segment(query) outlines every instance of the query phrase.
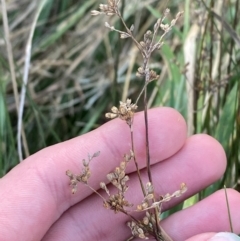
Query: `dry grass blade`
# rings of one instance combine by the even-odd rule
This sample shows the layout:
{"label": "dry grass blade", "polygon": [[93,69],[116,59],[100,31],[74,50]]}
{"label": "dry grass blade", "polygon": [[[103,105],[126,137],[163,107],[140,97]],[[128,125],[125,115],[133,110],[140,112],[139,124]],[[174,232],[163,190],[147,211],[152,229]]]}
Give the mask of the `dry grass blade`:
{"label": "dry grass blade", "polygon": [[[4,29],[5,39],[6,47],[7,45],[8,60],[10,68],[10,73],[13,87],[15,102],[16,109],[19,116],[19,96],[17,88],[16,74],[15,71],[14,60],[13,56],[12,47],[10,39],[8,19],[7,13],[6,4],[5,0],[2,0],[2,10]],[[21,133],[22,135],[25,152],[27,156],[29,155],[29,151],[28,149],[26,137],[25,133],[23,129],[21,129]]]}
{"label": "dry grass blade", "polygon": [[225,185],[224,184],[224,189],[225,193],[226,201],[228,212],[229,221],[230,227],[231,232],[233,233],[233,228],[231,215],[229,202],[228,199],[227,190]]}
{"label": "dry grass blade", "polygon": [[11,79],[13,87],[15,102],[16,108],[18,113],[19,103],[19,97],[17,88],[17,84],[15,71],[14,60],[13,56],[12,47],[10,39],[9,29],[8,18],[7,13],[6,4],[5,0],[1,0],[2,4],[2,12],[4,29],[5,41],[7,49],[9,66],[10,68]]}
{"label": "dry grass blade", "polygon": [[194,90],[195,82],[194,84],[195,78],[195,70],[196,54],[197,44],[196,42],[200,31],[199,26],[195,24],[195,25],[192,26],[190,31],[185,41],[184,48],[184,53],[185,63],[187,66],[186,76],[187,80],[186,85],[188,97],[188,115],[187,119],[188,127],[188,134],[189,136],[193,134],[194,132],[194,103],[195,99],[194,94]]}
{"label": "dry grass blade", "polygon": [[28,79],[30,67],[31,53],[32,46],[32,42],[34,31],[36,27],[37,21],[41,12],[43,8],[46,3],[46,0],[42,0],[39,6],[33,21],[30,31],[29,37],[26,45],[25,56],[25,61],[23,75],[23,80],[20,98],[19,112],[18,119],[18,127],[17,138],[18,148],[19,160],[21,161],[23,160],[22,149],[21,137],[22,125],[22,120],[23,116],[24,106],[26,91],[26,87],[28,83]]}
{"label": "dry grass blade", "polygon": [[226,21],[220,16],[215,12],[212,9],[211,13],[212,12],[216,19],[220,21],[221,22],[223,26],[229,34],[234,40],[235,42],[238,46],[239,49],[240,47],[240,37],[238,35]]}

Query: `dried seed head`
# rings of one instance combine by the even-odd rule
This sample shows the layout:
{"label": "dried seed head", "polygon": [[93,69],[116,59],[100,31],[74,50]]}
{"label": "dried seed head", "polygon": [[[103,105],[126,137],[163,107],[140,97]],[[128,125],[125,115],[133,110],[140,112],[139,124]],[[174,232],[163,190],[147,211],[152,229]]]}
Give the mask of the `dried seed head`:
{"label": "dried seed head", "polygon": [[118,108],[114,106],[111,108],[111,111],[115,114],[119,113],[118,112]]}
{"label": "dried seed head", "polygon": [[100,151],[96,152],[95,152],[92,157],[93,158],[98,157],[100,155]]}
{"label": "dried seed head", "polygon": [[159,74],[158,76],[155,71],[151,70],[150,69],[149,78],[149,82],[155,80],[159,78]]}
{"label": "dried seed head", "polygon": [[111,209],[115,211],[116,214],[118,212],[124,210],[124,207],[130,207],[133,205],[128,202],[128,201],[124,199],[124,195],[120,192],[118,193],[110,196],[108,201],[107,202],[110,208]]}
{"label": "dried seed head", "polygon": [[150,36],[152,33],[149,29],[146,33],[147,36]]}
{"label": "dried seed head", "polygon": [[118,167],[115,168],[115,172],[118,176],[121,172],[121,169]]}
{"label": "dried seed head", "polygon": [[154,188],[151,182],[147,182],[146,184],[146,188],[147,194],[153,194],[154,192]]}
{"label": "dried seed head", "polygon": [[73,177],[73,175],[71,171],[69,170],[67,170],[66,173],[67,176],[71,178]]}
{"label": "dried seed head", "polygon": [[92,155],[88,155],[88,160],[84,159],[82,161],[83,164],[82,173],[78,175],[73,174],[70,170],[66,171],[66,175],[70,178],[70,184],[72,188],[72,193],[75,194],[77,190],[77,186],[78,182],[80,182],[86,184],[87,184],[89,179],[91,175],[91,171],[90,170],[89,165],[92,159],[96,157],[101,153],[99,152],[97,152]]}
{"label": "dried seed head", "polygon": [[105,14],[109,16],[110,16],[114,15],[118,13],[118,5],[120,1],[118,0],[108,0],[108,4],[99,4],[99,9],[102,10],[98,14],[96,10],[91,11],[93,12],[92,14],[93,16],[101,14]]}
{"label": "dried seed head", "polygon": [[143,209],[141,204],[140,204],[138,205],[137,205],[136,209],[137,207],[137,211],[142,211]]}
{"label": "dried seed head", "polygon": [[139,67],[138,70],[139,74],[144,75],[145,75],[145,71],[144,71],[143,67]]}
{"label": "dried seed head", "polygon": [[155,194],[151,193],[146,196],[145,197],[146,200],[153,200],[154,196],[154,195]]}
{"label": "dried seed head", "polygon": [[110,28],[111,28],[111,27],[108,22],[105,22],[105,27]]}
{"label": "dried seed head", "polygon": [[125,175],[122,179],[121,182],[121,186],[126,186],[126,182],[130,180],[129,176]]}
{"label": "dried seed head", "polygon": [[143,41],[141,41],[140,44],[141,45],[144,50],[146,46],[146,43]]}
{"label": "dried seed head", "polygon": [[143,219],[143,223],[144,225],[148,225],[149,223],[149,218],[145,216]]}
{"label": "dried seed head", "polygon": [[174,26],[176,23],[177,19],[173,19],[171,22],[171,26]]}
{"label": "dried seed head", "polygon": [[160,25],[161,29],[165,32],[168,32],[170,29],[170,25],[168,24],[162,24]]}
{"label": "dried seed head", "polygon": [[126,162],[125,161],[121,161],[123,162],[120,162],[120,168],[121,170],[125,170],[126,166]]}
{"label": "dried seed head", "polygon": [[125,33],[121,33],[120,36],[121,39],[129,38],[131,36],[129,34]]}
{"label": "dried seed head", "polygon": [[107,209],[111,208],[110,207],[107,201],[104,201],[103,203],[103,207]]}
{"label": "dried seed head", "polygon": [[105,116],[112,119],[113,118],[118,117],[123,120],[125,120],[128,125],[131,125],[132,123],[132,119],[136,109],[137,109],[137,105],[132,103],[130,99],[126,99],[128,100],[125,102],[120,101],[120,103],[119,108],[113,107],[112,109],[113,113],[106,113]]}
{"label": "dried seed head", "polygon": [[149,234],[145,233],[145,232],[142,227],[139,226],[136,222],[132,221],[131,221],[127,223],[127,225],[131,230],[133,236],[136,237],[143,239],[148,239],[147,235]]}
{"label": "dried seed head", "polygon": [[92,16],[96,16],[101,14],[102,13],[96,10],[92,10],[91,13]]}
{"label": "dried seed head", "polygon": [[110,195],[109,191],[105,183],[104,182],[100,182],[100,189],[101,187],[104,191],[105,189],[105,191],[109,197]]}
{"label": "dried seed head", "polygon": [[105,191],[106,186],[107,185],[103,182],[100,182],[100,188],[104,189]]}
{"label": "dried seed head", "polygon": [[144,202],[140,205],[142,206],[142,210],[144,210],[149,207],[148,203],[146,202]]}
{"label": "dried seed head", "polygon": [[106,118],[113,119],[117,117],[119,115],[111,113],[106,113],[105,116]]}
{"label": "dried seed head", "polygon": [[131,25],[130,30],[132,33],[134,29],[134,25]]}
{"label": "dried seed head", "polygon": [[181,192],[184,193],[187,191],[187,187],[185,183],[181,183],[180,188]]}
{"label": "dried seed head", "polygon": [[170,13],[170,9],[168,8],[167,7],[164,13],[164,16],[166,16]]}
{"label": "dried seed head", "polygon": [[171,200],[171,196],[168,192],[163,198],[164,202],[165,200],[166,202]]}
{"label": "dried seed head", "polygon": [[115,3],[115,1],[113,0],[108,0],[108,4],[112,7],[114,7]]}
{"label": "dried seed head", "polygon": [[103,11],[107,11],[108,9],[108,5],[104,4],[100,4],[99,7],[99,9]]}
{"label": "dried seed head", "polygon": [[72,188],[71,190],[72,194],[75,194],[77,190],[77,185],[73,187]]}
{"label": "dried seed head", "polygon": [[180,192],[182,191],[178,190],[176,191],[171,195],[174,197],[180,197],[182,193]]}
{"label": "dried seed head", "polygon": [[178,19],[182,16],[184,12],[182,11],[180,12],[178,12],[176,16],[176,19]]}
{"label": "dried seed head", "polygon": [[114,173],[111,173],[107,174],[107,179],[111,182],[116,178]]}

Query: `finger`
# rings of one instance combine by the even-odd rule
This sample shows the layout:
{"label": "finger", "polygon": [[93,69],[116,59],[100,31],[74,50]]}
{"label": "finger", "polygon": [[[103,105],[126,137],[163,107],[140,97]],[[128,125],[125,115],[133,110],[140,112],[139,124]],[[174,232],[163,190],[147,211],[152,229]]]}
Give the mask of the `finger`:
{"label": "finger", "polygon": [[233,233],[229,232],[220,232],[218,233],[207,233],[196,235],[195,236],[188,239],[185,241],[239,241],[240,239],[240,237]]}
{"label": "finger", "polygon": [[[174,214],[165,220],[163,220],[162,224],[165,229],[174,240],[178,240],[180,241],[185,240],[195,235],[207,232],[218,232],[223,231],[230,232],[230,224],[228,216],[228,211],[227,207],[225,194],[223,190],[220,190],[203,200],[199,202],[193,206],[184,210],[178,212]],[[240,194],[234,190],[230,189],[227,189],[228,198],[230,206],[231,217],[233,225],[233,229],[235,233],[240,233],[240,222],[239,224],[240,214],[239,204],[240,200]]]}
{"label": "finger", "polygon": [[205,233],[196,235],[184,241],[208,241],[217,233],[211,232],[209,233]]}
{"label": "finger", "polygon": [[[93,185],[96,189],[107,173],[111,171],[119,162],[124,153],[128,153],[131,148],[129,130],[127,125],[123,122],[119,120],[113,120],[94,131],[88,134],[54,146],[45,149],[33,155],[16,167],[1,180],[0,185],[0,196],[3,197],[0,201],[0,220],[1,232],[5,240],[19,240],[19,237],[24,237],[25,240],[35,240],[39,239],[59,216],[68,208],[91,194],[90,190],[83,186],[79,186],[79,195],[71,195],[68,185],[69,181],[65,175],[66,170],[70,169],[78,173],[81,169],[81,160],[86,157],[89,152],[91,154],[97,151],[101,151],[100,157],[96,160],[92,166],[92,179]],[[149,111],[149,128],[151,155],[153,162],[157,162],[166,158],[172,155],[182,147],[186,137],[186,127],[185,122],[179,113],[170,108],[158,108]],[[145,166],[145,143],[143,113],[138,113],[135,118],[134,133],[135,148],[140,167]],[[135,170],[133,165],[129,167],[130,171]],[[8,233],[10,229],[16,231]],[[26,233],[30,234],[26,238]]]}
{"label": "finger", "polygon": [[[182,149],[173,156],[162,162],[152,166],[152,172],[155,190],[159,195],[163,195],[168,192],[172,193],[177,190],[183,181],[187,183],[188,191],[179,198],[173,199],[165,204],[162,209],[169,208],[206,187],[221,177],[224,171],[226,164],[226,159],[222,148],[218,142],[209,136],[205,135],[197,135],[188,139]],[[118,232],[120,238],[127,238],[126,235],[130,232],[124,224],[130,218],[121,214],[114,215],[111,211],[104,210],[102,207],[102,200],[98,197],[92,196],[72,208],[66,213],[61,218],[52,228],[46,237],[46,240],[72,240],[77,236],[84,238],[86,236],[86,240],[95,239],[95,233],[91,234],[88,228],[94,227],[95,232],[103,237],[109,236],[109,240],[113,240],[114,233]],[[126,199],[131,203],[140,204],[143,199],[140,188],[137,176],[132,174],[128,183],[129,189],[126,195]],[[116,193],[115,188],[109,188],[110,193]],[[147,181],[146,171],[143,175],[143,179]],[[68,239],[60,238],[59,234],[64,237],[68,237]],[[133,215],[139,217],[139,213],[133,213]],[[109,226],[113,227],[109,233]],[[196,173],[200,175],[196,179]],[[94,220],[88,218],[94,216]]]}

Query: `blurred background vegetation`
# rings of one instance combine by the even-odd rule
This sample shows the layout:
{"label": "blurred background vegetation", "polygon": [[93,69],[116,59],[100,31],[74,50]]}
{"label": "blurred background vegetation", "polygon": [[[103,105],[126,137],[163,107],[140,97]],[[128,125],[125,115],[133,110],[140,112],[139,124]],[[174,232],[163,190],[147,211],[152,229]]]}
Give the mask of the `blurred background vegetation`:
{"label": "blurred background vegetation", "polygon": [[[119,29],[124,28],[117,18],[102,16],[94,17],[89,14],[91,10],[98,9],[98,5],[105,1],[83,0],[7,0],[1,0],[0,47],[0,178],[18,163],[21,150],[23,158],[47,146],[75,137],[96,128],[106,121],[104,114],[111,106],[128,97],[135,99],[144,84],[134,75],[141,62],[141,58],[130,39],[122,40],[116,32],[110,32],[104,26],[105,20]],[[161,77],[149,85],[149,106],[170,106],[178,110],[185,118],[188,124],[188,134],[206,133],[218,139],[225,149],[228,160],[228,167],[223,179],[200,193],[197,200],[222,187],[224,183],[229,187],[238,188],[240,168],[240,107],[240,19],[239,0],[224,0],[220,1],[208,0],[148,0],[123,0],[121,8],[128,26],[135,25],[134,33],[139,41],[148,29],[152,29],[156,19],[161,17],[167,6],[171,11],[168,21],[172,19],[178,11],[184,11],[184,15],[165,39],[165,44],[159,52],[155,53],[151,66]],[[22,142],[21,147],[18,151],[20,135]],[[18,128],[22,124],[22,132],[18,134]]]}

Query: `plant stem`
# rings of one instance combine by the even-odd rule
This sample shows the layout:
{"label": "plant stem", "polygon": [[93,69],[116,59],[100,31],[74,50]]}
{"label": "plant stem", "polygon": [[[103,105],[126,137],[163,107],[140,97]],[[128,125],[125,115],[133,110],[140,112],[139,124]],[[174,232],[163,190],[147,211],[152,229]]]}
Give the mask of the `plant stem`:
{"label": "plant stem", "polygon": [[136,167],[137,173],[141,187],[144,197],[146,196],[146,194],[144,186],[142,182],[141,174],[139,169],[138,164],[136,160],[134,148],[133,133],[133,131],[132,124],[130,125],[131,139],[131,148],[133,152],[134,156],[133,157],[134,162]]}
{"label": "plant stem", "polygon": [[106,202],[106,200],[102,195],[89,185],[86,183],[82,183],[85,185],[91,190],[95,193],[102,199],[103,199],[104,202]]}
{"label": "plant stem", "polygon": [[[150,75],[148,66],[149,58],[151,54],[152,53],[148,54],[146,58],[144,58],[144,63],[143,67],[145,74],[145,86],[146,86],[144,90],[144,113],[145,129],[146,147],[146,164],[149,181],[152,185],[153,187],[153,183],[151,171],[150,165],[151,167],[150,158],[149,137],[148,120],[148,111],[147,92],[147,85],[149,82],[149,75]],[[159,224],[159,213],[157,207],[154,209],[154,213],[156,224],[156,229],[154,229],[156,239],[159,240],[158,236],[160,235],[161,237],[161,228]],[[155,199],[154,197],[154,201],[155,203]]]}
{"label": "plant stem", "polygon": [[144,114],[145,126],[145,130],[146,146],[146,161],[147,171],[149,180],[153,185],[152,181],[152,177],[150,169],[150,155],[149,142],[149,138],[148,123],[148,119],[147,102],[147,88],[145,88],[144,93]]}
{"label": "plant stem", "polygon": [[150,157],[149,140],[148,122],[148,114],[147,97],[147,85],[149,81],[149,70],[148,66],[149,58],[145,58],[143,67],[145,74],[145,81],[144,98],[144,116],[145,126],[146,150],[146,164],[149,181],[153,185],[151,172],[150,167]]}
{"label": "plant stem", "polygon": [[145,55],[144,51],[142,51],[142,47],[141,46],[138,42],[134,37],[132,34],[132,33],[128,27],[127,26],[123,18],[122,17],[122,16],[118,10],[117,14],[121,20],[124,26],[127,31],[127,32],[131,37],[133,41],[139,50],[140,52],[143,56],[144,59]]}

